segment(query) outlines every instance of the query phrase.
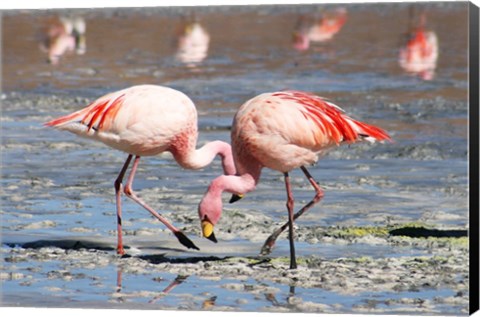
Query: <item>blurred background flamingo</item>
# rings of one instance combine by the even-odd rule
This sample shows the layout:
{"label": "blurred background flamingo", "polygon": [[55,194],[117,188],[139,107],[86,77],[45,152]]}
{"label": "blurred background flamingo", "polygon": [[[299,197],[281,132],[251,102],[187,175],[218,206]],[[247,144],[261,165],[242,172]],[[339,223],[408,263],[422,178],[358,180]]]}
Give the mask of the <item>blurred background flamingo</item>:
{"label": "blurred background flamingo", "polygon": [[422,12],[418,22],[415,26],[412,22],[414,13],[412,6],[409,12],[409,30],[406,42],[403,47],[401,47],[399,55],[399,64],[402,69],[409,73],[415,74],[425,80],[429,80],[433,79],[437,64],[438,54],[438,41],[435,32],[426,29],[426,13]]}
{"label": "blurred background flamingo", "polygon": [[[226,191],[233,194],[231,202],[238,200],[244,194],[254,190],[259,180],[262,168],[267,167],[283,173],[286,187],[289,222],[269,237],[262,249],[262,254],[270,251],[279,235],[288,225],[290,248],[290,269],[297,268],[295,256],[294,242],[293,221],[323,198],[323,192],[305,166],[315,164],[320,156],[330,149],[343,143],[352,143],[363,140],[372,142],[390,140],[388,134],[380,128],[357,121],[346,115],[341,108],[315,95],[299,91],[282,91],[284,92],[265,93],[245,102],[239,109],[234,117],[231,134],[232,150],[238,175],[223,175],[213,180],[199,205],[198,210],[204,237],[216,242],[213,227],[220,219],[222,212],[222,192]],[[300,167],[315,191],[315,197],[294,216],[294,200],[289,179],[289,171]]]}
{"label": "blurred background flamingo", "polygon": [[347,12],[345,8],[336,9],[338,10],[323,13],[320,17],[303,15],[298,20],[293,35],[293,46],[296,50],[303,51],[309,48],[311,42],[324,42],[330,40],[341,30],[347,19]]}
{"label": "blurred background flamingo", "polygon": [[60,58],[67,53],[75,51],[78,55],[85,54],[86,50],[86,25],[85,20],[81,17],[58,17],[50,24],[46,33],[46,37],[41,46],[42,51],[46,52],[48,56],[48,62],[55,65],[59,63]]}
{"label": "blurred background flamingo", "polygon": [[195,17],[183,22],[178,33],[176,59],[190,67],[193,67],[202,62],[207,57],[210,40],[210,36],[206,29],[202,26],[198,20]]}
{"label": "blurred background flamingo", "polygon": [[196,146],[198,134],[197,127],[197,113],[194,103],[182,92],[166,87],[151,85],[139,85],[108,94],[98,99],[82,110],[49,121],[44,125],[74,133],[80,136],[99,141],[113,148],[129,154],[115,182],[115,186],[117,210],[117,227],[118,233],[117,254],[125,254],[122,241],[122,212],[121,201],[122,181],[133,157],[135,157],[127,182],[123,190],[127,196],[149,211],[152,215],[166,225],[183,245],[189,248],[198,249],[190,239],[161,215],[141,200],[132,190],[133,181],[139,161],[141,156],[152,156],[167,151],[172,153],[175,159],[180,166],[187,169],[200,169],[210,164],[217,154],[221,156],[224,172],[229,175],[235,174],[235,169],[230,144],[220,141],[213,141],[196,150]]}

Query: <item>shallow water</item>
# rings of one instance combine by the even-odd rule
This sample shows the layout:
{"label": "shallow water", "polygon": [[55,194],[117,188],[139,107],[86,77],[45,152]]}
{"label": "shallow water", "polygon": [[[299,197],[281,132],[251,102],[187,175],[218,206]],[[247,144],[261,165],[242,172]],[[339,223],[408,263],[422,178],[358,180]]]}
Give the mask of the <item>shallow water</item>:
{"label": "shallow water", "polygon": [[[282,175],[266,169],[257,190],[234,205],[225,205],[224,217],[217,227],[218,246],[200,238],[196,207],[210,181],[222,172],[218,161],[196,173],[179,169],[168,154],[144,159],[134,185],[144,199],[181,228],[201,247],[201,252],[185,251],[166,230],[137,205],[125,200],[124,236],[137,265],[153,265],[153,271],[124,271],[121,291],[117,289],[117,273],[125,260],[115,257],[115,212],[113,182],[126,156],[99,144],[41,127],[44,121],[80,108],[106,92],[141,83],[161,84],[182,90],[194,100],[199,112],[200,144],[217,139],[228,141],[231,118],[240,104],[258,93],[286,88],[311,91],[331,99],[357,118],[384,127],[396,142],[392,144],[358,144],[333,150],[310,170],[325,191],[323,202],[297,221],[299,232],[297,250],[299,257],[319,256],[327,262],[342,258],[405,259],[442,256],[445,250],[364,241],[337,243],[309,240],[306,230],[336,226],[383,226],[419,222],[439,228],[465,229],[468,225],[467,128],[468,103],[466,3],[445,3],[417,6],[427,11],[427,28],[435,31],[439,40],[439,57],[433,80],[422,80],[418,75],[405,73],[398,64],[398,53],[408,27],[409,7],[403,4],[346,5],[348,21],[332,41],[311,44],[308,50],[299,52],[292,47],[292,33],[300,15],[337,9],[335,5],[192,8],[157,8],[146,10],[10,11],[2,14],[2,36],[3,54],[1,219],[4,260],[19,254],[26,257],[26,262],[5,261],[2,265],[3,304],[9,306],[112,307],[154,309],[196,309],[341,312],[409,312],[450,314],[467,311],[463,299],[469,292],[444,283],[394,291],[388,287],[342,294],[319,285],[295,288],[295,296],[289,296],[291,285],[261,277],[237,278],[229,272],[220,280],[205,279],[201,273],[192,274],[169,294],[145,305],[175,279],[175,267],[162,271],[154,262],[137,257],[164,254],[175,258],[242,256],[256,256],[267,235],[286,219]],[[59,15],[79,15],[87,21],[87,49],[85,54],[66,53],[55,66],[48,63],[39,46],[48,23]],[[206,58],[194,64],[176,59],[177,34],[184,18],[194,14],[211,36]],[[314,194],[300,171],[293,171],[292,178],[297,207],[309,201]],[[78,257],[98,256],[102,265],[73,267],[77,242],[89,249]],[[285,236],[281,236],[271,256],[275,258],[289,255]],[[53,246],[72,251],[72,258],[57,258]],[[39,253],[51,259],[35,260]],[[204,303],[215,296],[214,304]],[[45,291],[51,297],[45,302]]]}

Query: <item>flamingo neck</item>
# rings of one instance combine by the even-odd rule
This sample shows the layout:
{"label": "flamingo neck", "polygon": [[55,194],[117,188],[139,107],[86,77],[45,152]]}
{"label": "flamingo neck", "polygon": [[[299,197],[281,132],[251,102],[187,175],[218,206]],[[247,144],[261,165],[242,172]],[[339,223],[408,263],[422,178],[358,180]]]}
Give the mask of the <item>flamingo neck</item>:
{"label": "flamingo neck", "polygon": [[236,173],[235,165],[233,159],[230,144],[222,141],[213,141],[206,144],[202,147],[198,149],[195,149],[195,144],[188,144],[182,147],[174,147],[171,151],[179,165],[187,169],[200,169],[210,164],[218,154],[222,160],[222,166],[225,174],[232,175]]}
{"label": "flamingo neck", "polygon": [[260,169],[259,169],[251,174],[249,172],[239,176],[237,175],[222,175],[213,180],[199,205],[198,211],[200,219],[203,220],[207,219],[214,225],[217,223],[221,216],[223,208],[222,199],[222,193],[226,191],[235,194],[243,194],[254,190],[260,176]]}

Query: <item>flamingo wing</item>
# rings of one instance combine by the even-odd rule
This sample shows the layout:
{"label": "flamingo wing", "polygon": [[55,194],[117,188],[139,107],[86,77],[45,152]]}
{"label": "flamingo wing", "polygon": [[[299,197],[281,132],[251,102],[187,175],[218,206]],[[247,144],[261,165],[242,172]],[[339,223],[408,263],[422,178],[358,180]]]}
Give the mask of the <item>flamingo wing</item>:
{"label": "flamingo wing", "polygon": [[188,143],[190,139],[196,140],[197,134],[197,113],[193,102],[184,94],[176,90],[166,87],[151,85],[139,85],[108,94],[98,99],[83,109],[50,121],[44,125],[74,133],[78,135],[99,141],[113,148],[132,154],[143,156],[156,155],[168,149],[174,140],[182,140]]}
{"label": "flamingo wing", "polygon": [[347,116],[341,108],[332,103],[312,94],[300,91],[282,91],[280,92],[268,93],[260,95],[248,101],[240,108],[235,117],[232,129],[232,147],[237,160],[237,168],[240,172],[247,168],[244,163],[254,160],[263,166],[284,172],[288,171],[303,165],[314,164],[320,156],[333,146],[337,146],[344,142],[351,143],[361,140],[375,141],[390,140],[388,134],[380,128],[357,121]]}
{"label": "flamingo wing", "polygon": [[84,132],[88,133],[92,129],[96,131],[102,130],[106,122],[109,123],[114,119],[116,114],[120,109],[124,101],[125,93],[112,93],[114,94],[109,94],[96,100],[85,108],[68,115],[60,117],[45,123],[46,126],[61,128],[65,125],[73,123],[79,123],[87,128]]}
{"label": "flamingo wing", "polygon": [[285,91],[272,94],[272,96],[277,96],[285,100],[290,100],[301,107],[297,108],[301,111],[305,118],[314,122],[324,138],[326,136],[329,141],[338,145],[342,142],[352,143],[362,139],[367,139],[372,141],[377,140],[377,141],[390,140],[390,138],[386,132],[379,128],[372,125],[369,125],[353,119],[345,114],[345,111],[338,106],[315,95],[301,91]]}

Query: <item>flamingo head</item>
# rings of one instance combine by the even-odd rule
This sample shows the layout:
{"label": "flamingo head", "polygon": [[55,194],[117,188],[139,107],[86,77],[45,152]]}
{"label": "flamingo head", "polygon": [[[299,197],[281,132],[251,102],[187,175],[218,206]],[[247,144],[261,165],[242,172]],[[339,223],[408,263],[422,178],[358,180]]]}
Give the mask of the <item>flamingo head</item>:
{"label": "flamingo head", "polygon": [[[226,191],[227,185],[230,182],[237,180],[237,182],[239,177],[235,176],[222,175],[213,180],[204,196],[198,206],[198,213],[201,224],[202,231],[202,235],[206,238],[214,242],[217,242],[214,232],[214,227],[217,223],[220,220],[223,208],[222,199],[222,192]],[[240,200],[245,195],[238,193],[233,193],[230,203]],[[245,192],[249,191],[247,188]]]}
{"label": "flamingo head", "polygon": [[214,242],[217,242],[214,232],[214,227],[219,220],[221,216],[222,210],[222,204],[221,195],[215,195],[215,192],[210,190],[211,188],[209,189],[201,201],[198,207],[198,211],[200,222],[201,220],[202,235],[206,238]]}
{"label": "flamingo head", "polygon": [[[205,197],[200,204],[198,212],[199,212],[199,216],[201,223],[202,233],[204,237],[216,243],[218,243],[214,233],[214,226],[218,221],[221,215],[222,210],[221,201],[220,202],[220,206],[215,206],[215,204],[206,205],[209,203],[205,203]],[[229,203],[233,203],[243,198],[245,196],[242,194],[232,194],[231,198]]]}

